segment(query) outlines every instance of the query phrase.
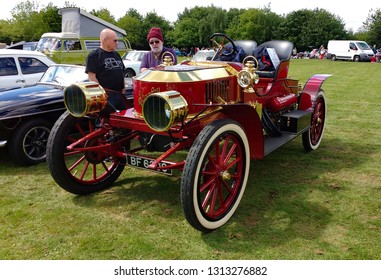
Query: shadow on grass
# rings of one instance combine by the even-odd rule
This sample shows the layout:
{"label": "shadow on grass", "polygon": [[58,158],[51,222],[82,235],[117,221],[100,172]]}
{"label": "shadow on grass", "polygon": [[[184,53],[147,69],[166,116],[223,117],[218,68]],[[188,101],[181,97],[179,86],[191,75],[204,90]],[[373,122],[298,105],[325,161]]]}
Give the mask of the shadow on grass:
{"label": "shadow on grass", "polygon": [[[223,242],[226,249],[230,247],[226,240],[239,240],[243,246],[232,246],[232,248],[244,250],[252,250],[247,248],[275,245],[285,243],[298,238],[312,240],[319,237],[331,220],[332,214],[326,206],[324,201],[315,201],[309,197],[315,191],[333,193],[328,195],[336,195],[339,189],[319,176],[327,172],[335,173],[344,168],[355,168],[368,158],[372,151],[370,147],[364,147],[359,144],[349,143],[342,139],[330,138],[323,141],[321,146],[317,151],[305,153],[302,147],[301,140],[295,140],[266,157],[264,161],[252,161],[249,182],[239,208],[228,224],[210,234],[202,235],[204,241],[218,250]],[[174,178],[142,172],[140,177],[125,176],[116,182],[112,188],[104,192],[84,197],[77,197],[73,199],[75,203],[85,207],[107,207],[111,205],[115,207],[137,203],[150,203],[154,201],[164,209],[170,208],[174,214],[171,219],[175,218],[184,219],[181,209],[179,193],[180,189],[180,178]],[[124,172],[128,172],[128,167]],[[108,199],[103,199],[107,195]]]}
{"label": "shadow on grass", "polygon": [[[321,192],[328,197],[340,195],[340,189],[320,177],[328,172],[334,175],[342,169],[355,169],[367,160],[374,151],[368,146],[345,139],[331,138],[325,138],[317,151],[306,154],[303,150],[300,137],[266,157],[264,161],[252,161],[249,180],[245,193],[236,213],[225,226],[209,234],[200,234],[201,240],[216,251],[250,253],[268,249],[300,239],[307,241],[318,239],[332,219],[333,214],[324,199],[316,199],[316,192]],[[181,221],[185,219],[182,212],[180,202],[180,177],[170,177],[147,172],[137,172],[127,167],[111,188],[102,192],[86,196],[73,196],[73,203],[79,207],[103,209],[114,208],[116,212],[130,205],[135,205],[128,209],[131,217],[141,215],[143,209],[153,208],[150,214],[161,218],[156,227],[170,226],[174,220]],[[13,172],[18,170],[25,171],[25,167],[13,167]],[[182,230],[194,230],[190,227],[184,226]],[[1,164],[7,164],[1,157]],[[260,259],[260,252],[256,256]],[[169,214],[163,215],[164,211]]]}
{"label": "shadow on grass", "polygon": [[[288,243],[298,239],[307,241],[319,239],[334,215],[329,208],[330,198],[340,195],[340,180],[335,177],[342,169],[354,170],[364,163],[374,151],[369,147],[356,143],[347,143],[342,139],[333,138],[324,140],[318,150],[305,154],[300,141],[295,140],[266,157],[264,161],[253,161],[251,165],[250,178],[244,195],[238,210],[226,226],[210,234],[203,235],[203,240],[217,250],[231,251],[258,252],[273,247]],[[329,178],[325,179],[327,173]]]}

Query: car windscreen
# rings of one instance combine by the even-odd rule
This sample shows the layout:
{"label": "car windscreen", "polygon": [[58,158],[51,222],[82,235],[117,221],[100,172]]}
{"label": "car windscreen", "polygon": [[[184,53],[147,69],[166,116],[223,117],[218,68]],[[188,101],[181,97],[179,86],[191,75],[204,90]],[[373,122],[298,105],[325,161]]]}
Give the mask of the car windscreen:
{"label": "car windscreen", "polygon": [[39,83],[52,83],[63,86],[67,86],[72,84],[81,82],[88,81],[88,76],[85,72],[85,68],[76,66],[66,65],[55,65],[48,68],[48,69],[40,79]]}

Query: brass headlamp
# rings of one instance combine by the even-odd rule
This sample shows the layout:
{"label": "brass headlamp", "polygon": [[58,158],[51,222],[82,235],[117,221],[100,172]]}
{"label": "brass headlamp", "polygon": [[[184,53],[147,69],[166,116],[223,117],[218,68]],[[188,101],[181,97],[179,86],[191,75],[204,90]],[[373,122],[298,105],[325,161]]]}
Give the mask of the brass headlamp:
{"label": "brass headlamp", "polygon": [[146,123],[152,130],[156,131],[161,132],[169,130],[172,125],[181,122],[186,119],[188,112],[188,106],[187,102],[183,96],[179,92],[175,91],[164,91],[166,92],[151,93],[145,100],[143,104],[143,118]]}
{"label": "brass headlamp", "polygon": [[98,83],[94,82],[83,82],[81,83],[73,84],[67,87],[64,91],[64,102],[65,106],[71,115],[78,117],[82,117],[88,114],[98,112],[102,110],[106,107],[107,101],[107,96],[105,91]]}
{"label": "brass headlamp", "polygon": [[255,93],[255,91],[253,87],[253,85],[258,83],[259,79],[258,74],[257,76],[256,71],[258,68],[258,63],[257,59],[253,56],[247,56],[243,61],[245,68],[242,70],[237,74],[237,80],[239,85],[243,88],[246,93]]}

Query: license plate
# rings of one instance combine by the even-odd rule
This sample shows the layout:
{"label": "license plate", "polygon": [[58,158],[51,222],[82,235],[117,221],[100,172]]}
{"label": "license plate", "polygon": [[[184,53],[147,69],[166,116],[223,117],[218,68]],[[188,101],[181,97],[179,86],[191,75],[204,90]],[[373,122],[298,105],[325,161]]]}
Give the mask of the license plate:
{"label": "license plate", "polygon": [[[168,175],[172,175],[172,169],[149,169],[148,166],[155,160],[146,157],[133,155],[127,155],[127,164],[131,166],[148,170],[166,174]],[[163,167],[168,166],[171,164],[163,161],[158,164],[159,167]]]}

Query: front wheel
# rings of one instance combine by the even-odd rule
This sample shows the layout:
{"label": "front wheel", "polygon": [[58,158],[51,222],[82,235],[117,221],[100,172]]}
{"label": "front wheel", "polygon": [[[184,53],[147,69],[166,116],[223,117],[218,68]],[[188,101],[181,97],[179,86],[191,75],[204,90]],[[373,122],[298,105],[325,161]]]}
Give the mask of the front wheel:
{"label": "front wheel", "polygon": [[81,145],[76,145],[83,150],[67,150],[67,146],[77,141],[95,129],[94,125],[94,121],[89,118],[75,118],[66,111],[57,121],[53,127],[48,140],[47,151],[47,159],[48,167],[53,178],[59,186],[71,193],[81,195],[88,194],[108,188],[120,175],[124,168],[125,163],[109,155],[106,149],[100,149],[102,137],[89,139]]}
{"label": "front wheel", "polygon": [[210,232],[224,225],[229,220],[236,210],[239,204],[246,187],[249,172],[250,162],[249,144],[245,132],[239,124],[231,120],[217,120],[208,125],[204,128],[196,139],[189,152],[184,169],[181,184],[181,202],[184,214],[189,223],[198,230],[205,232]]}
{"label": "front wheel", "polygon": [[135,76],[136,76],[136,74],[134,70],[129,68],[125,70],[124,75],[125,78],[131,78]]}
{"label": "front wheel", "polygon": [[16,129],[14,134],[10,142],[9,147],[9,152],[12,159],[17,163],[21,165],[33,165],[45,161],[46,157],[46,147],[49,135],[52,125],[49,121],[40,118],[36,119],[33,118],[26,121]]}
{"label": "front wheel", "polygon": [[323,91],[320,91],[317,95],[314,108],[313,113],[311,117],[311,127],[307,131],[302,134],[302,139],[304,148],[307,152],[309,151],[316,150],[319,146],[321,142],[323,136],[327,111],[326,101],[325,96]]}

